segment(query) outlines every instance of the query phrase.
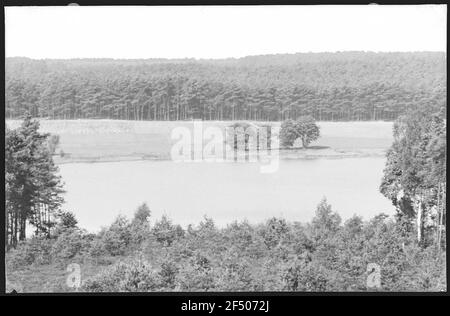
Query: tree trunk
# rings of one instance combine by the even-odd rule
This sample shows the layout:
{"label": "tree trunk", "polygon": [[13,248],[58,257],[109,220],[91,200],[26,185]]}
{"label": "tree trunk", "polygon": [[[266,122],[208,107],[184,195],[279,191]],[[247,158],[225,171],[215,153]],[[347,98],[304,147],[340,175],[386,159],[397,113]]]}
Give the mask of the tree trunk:
{"label": "tree trunk", "polygon": [[301,137],[302,143],[303,150],[304,149],[306,149],[308,145],[307,146],[307,142],[306,139],[302,138]]}
{"label": "tree trunk", "polygon": [[422,244],[423,238],[423,222],[424,214],[422,197],[420,196],[418,197],[416,201],[417,205],[417,240],[420,246],[421,242]]}

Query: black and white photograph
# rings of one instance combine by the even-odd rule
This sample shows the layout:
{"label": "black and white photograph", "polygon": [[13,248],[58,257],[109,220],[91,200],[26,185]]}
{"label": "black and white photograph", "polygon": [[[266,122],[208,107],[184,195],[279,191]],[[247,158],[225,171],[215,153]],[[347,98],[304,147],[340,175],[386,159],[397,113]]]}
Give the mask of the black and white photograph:
{"label": "black and white photograph", "polygon": [[[446,221],[447,4],[379,5],[93,5],[73,4],[56,6],[4,5],[5,72],[4,76],[5,158],[4,259],[5,293],[86,295],[102,293],[316,293],[447,293]],[[190,300],[176,307],[181,311],[254,310],[268,312],[275,303],[257,299],[217,304]]]}

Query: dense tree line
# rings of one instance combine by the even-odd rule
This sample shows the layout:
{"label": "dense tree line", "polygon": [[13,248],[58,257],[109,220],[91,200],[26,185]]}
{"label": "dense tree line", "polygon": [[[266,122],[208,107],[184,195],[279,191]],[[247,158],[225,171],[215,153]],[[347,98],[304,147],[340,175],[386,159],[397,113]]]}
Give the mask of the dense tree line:
{"label": "dense tree line", "polygon": [[[80,291],[345,291],[368,291],[368,266],[378,265],[381,269],[380,284],[375,290],[394,291],[446,291],[446,130],[445,107],[435,111],[429,108],[420,107],[411,109],[399,117],[394,126],[394,141],[389,151],[380,190],[397,208],[397,214],[392,220],[382,213],[366,222],[356,215],[342,223],[340,217],[325,200],[318,205],[315,216],[309,224],[290,223],[281,218],[272,218],[259,225],[253,225],[246,222],[234,222],[224,228],[218,228],[211,219],[206,218],[199,225],[183,228],[164,217],[152,224],[148,220],[151,211],[144,205],[138,208],[132,220],[120,216],[108,227],[95,234],[89,233],[79,228],[74,215],[59,211],[62,187],[51,157],[58,139],[38,132],[39,124],[28,116],[17,130],[6,130],[5,147],[6,233],[7,244],[16,247],[6,254],[8,276],[13,279],[8,285],[10,289],[15,288],[14,276],[24,282],[23,286],[30,291],[69,291],[64,274],[69,263],[80,263],[85,276]],[[34,237],[26,239],[25,231],[27,221],[36,228]],[[58,268],[63,271],[62,278],[53,278]],[[46,266],[52,273],[40,274]]]}
{"label": "dense tree line", "polygon": [[183,120],[187,119],[222,120],[277,120],[296,119],[301,116],[310,115],[316,120],[393,120],[411,108],[435,109],[446,108],[446,59],[444,53],[376,53],[348,52],[342,53],[300,54],[255,56],[238,59],[210,60],[166,60],[162,59],[136,60],[90,59],[58,60],[33,60],[25,58],[6,58],[6,118],[17,118],[29,111],[33,117],[61,119],[101,118],[135,120]]}

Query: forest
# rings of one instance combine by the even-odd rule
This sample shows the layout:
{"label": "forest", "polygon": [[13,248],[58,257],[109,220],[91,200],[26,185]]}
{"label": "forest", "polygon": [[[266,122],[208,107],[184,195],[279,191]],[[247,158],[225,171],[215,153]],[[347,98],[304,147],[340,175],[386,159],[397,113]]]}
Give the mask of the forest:
{"label": "forest", "polygon": [[160,59],[125,60],[104,59],[34,60],[20,57],[6,58],[5,79],[5,116],[10,119],[19,118],[27,112],[36,118],[59,119],[109,119],[132,120],[237,120],[282,121],[308,115],[319,121],[394,120],[409,110],[424,109],[435,111],[446,107],[446,53],[417,52],[410,53],[342,52],[338,53],[307,53],[252,56],[237,59],[207,60],[185,59],[176,60]]}

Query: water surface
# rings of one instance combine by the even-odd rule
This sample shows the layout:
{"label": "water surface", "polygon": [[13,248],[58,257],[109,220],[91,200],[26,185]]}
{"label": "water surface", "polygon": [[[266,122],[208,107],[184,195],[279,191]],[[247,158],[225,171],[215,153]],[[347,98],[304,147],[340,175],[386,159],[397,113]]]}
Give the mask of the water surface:
{"label": "water surface", "polygon": [[67,191],[65,209],[75,212],[81,227],[94,231],[111,223],[117,215],[122,214],[131,217],[137,206],[146,201],[152,212],[152,221],[166,214],[175,222],[185,226],[191,223],[196,224],[206,215],[213,218],[220,227],[233,221],[246,219],[254,223],[263,221],[272,216],[280,216],[293,221],[308,221],[314,216],[315,208],[324,195],[344,220],[354,214],[360,215],[367,219],[381,212],[392,214],[393,208],[389,200],[382,196],[378,190],[386,158],[374,157],[365,158],[280,160],[279,171],[269,174],[262,174],[258,164],[240,163],[176,163],[169,161],[133,161],[94,163],[75,163],[59,165]]}

